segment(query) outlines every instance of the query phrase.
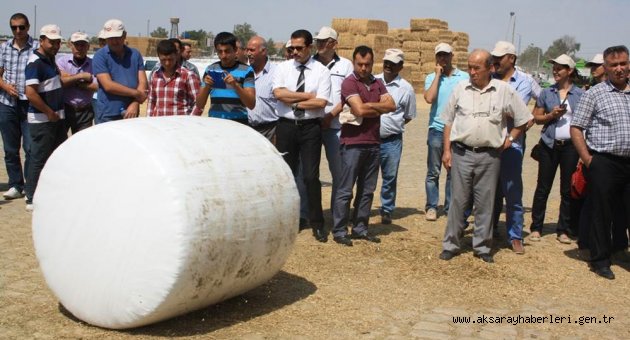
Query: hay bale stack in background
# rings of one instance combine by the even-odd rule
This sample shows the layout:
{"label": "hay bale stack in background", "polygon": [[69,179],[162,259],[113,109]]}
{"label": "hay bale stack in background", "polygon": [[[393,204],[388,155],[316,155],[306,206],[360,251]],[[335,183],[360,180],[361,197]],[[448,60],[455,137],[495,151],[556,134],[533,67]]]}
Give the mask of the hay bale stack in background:
{"label": "hay bale stack in background", "polygon": [[410,28],[396,28],[388,29],[387,22],[379,20],[344,18],[333,18],[331,26],[339,33],[337,54],[341,56],[352,60],[352,53],[357,45],[366,45],[372,48],[375,54],[374,74],[382,73],[382,58],[386,49],[391,48],[400,48],[405,54],[405,65],[400,75],[410,82],[417,93],[424,92],[424,80],[427,74],[434,72],[435,66],[434,48],[438,43],[443,42],[450,44],[454,50],[453,64],[462,70],[467,68],[469,37],[467,33],[449,31],[447,22],[439,19],[431,18],[410,18]]}

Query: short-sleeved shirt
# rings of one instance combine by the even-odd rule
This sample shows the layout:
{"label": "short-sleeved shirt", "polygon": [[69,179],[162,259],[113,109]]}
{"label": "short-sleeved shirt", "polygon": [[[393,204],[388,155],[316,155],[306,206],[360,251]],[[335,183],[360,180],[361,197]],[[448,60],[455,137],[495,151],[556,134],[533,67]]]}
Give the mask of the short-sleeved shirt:
{"label": "short-sleeved shirt", "polygon": [[[39,41],[35,40],[29,36],[24,47],[20,51],[14,47],[14,39],[8,40],[0,45],[0,69],[4,70],[2,77],[4,82],[10,84],[16,84],[19,100],[27,100],[24,90],[25,88],[25,68],[33,52],[39,48]],[[16,106],[16,98],[10,95],[5,91],[0,88],[0,103],[10,106]]]}
{"label": "short-sleeved shirt", "polygon": [[[227,119],[234,119],[243,120],[247,119],[247,109],[241,100],[235,89],[228,85],[222,86],[216,83],[210,91],[211,103],[209,114],[210,117]],[[227,68],[222,67],[220,61],[212,64],[207,67],[204,75],[213,72],[221,73],[226,72],[232,75],[238,84],[243,88],[255,88],[255,78],[253,69],[248,65],[237,62],[233,67]],[[205,82],[202,82],[202,87],[206,87]]]}
{"label": "short-sleeved shirt", "polygon": [[263,69],[260,73],[255,75],[256,101],[254,109],[248,109],[248,121],[253,126],[277,121],[278,117],[276,109],[277,104],[277,100],[273,94],[273,78],[276,66],[268,60],[267,61]]}
{"label": "short-sleeved shirt", "polygon": [[[545,114],[552,111],[554,107],[559,106],[561,102],[558,92],[557,84],[551,85],[551,87],[544,89],[537,99],[536,106],[544,109]],[[554,142],[556,138],[556,128],[558,120],[553,120],[552,122],[545,124],[541,132],[541,138],[546,145],[550,148],[553,148]],[[572,85],[568,92],[568,105],[573,111],[577,106],[579,101],[584,92],[583,90],[575,85]],[[562,120],[565,120],[567,115],[563,115]],[[572,123],[569,119],[568,124]]]}
{"label": "short-sleeved shirt", "polygon": [[396,111],[380,115],[380,138],[386,138],[390,136],[400,134],[404,132],[405,121],[410,120],[416,117],[416,101],[414,89],[411,84],[404,79],[398,76],[389,83],[385,83],[384,75],[382,73],[375,76],[378,79],[382,80],[388,92],[392,97],[396,105]]}
{"label": "short-sleeved shirt", "polygon": [[[355,96],[359,96],[363,103],[374,102],[380,102],[382,96],[389,94],[382,81],[372,76],[369,85],[364,83],[357,77],[354,72],[346,78],[342,84],[341,93],[342,102],[348,105],[348,99]],[[343,124],[341,128],[340,143],[344,145],[367,145],[380,144],[380,117],[363,117],[362,125]]]}
{"label": "short-sleeved shirt", "polygon": [[189,115],[196,112],[196,98],[200,84],[199,78],[192,72],[182,67],[178,67],[172,77],[166,79],[162,67],[155,73],[151,79],[147,101],[147,116],[161,116],[184,115]]}
{"label": "short-sleeved shirt", "polygon": [[630,91],[621,91],[615,87],[608,80],[594,86],[583,94],[576,109],[574,111],[573,117],[571,125],[585,130],[586,143],[589,148],[597,152],[610,154],[622,157],[630,157]]}
{"label": "short-sleeved shirt", "polygon": [[[62,84],[59,71],[54,61],[46,56],[41,54],[37,51],[34,51],[30,58],[25,70],[25,86],[37,85],[37,92],[47,106],[57,113],[61,119],[65,119]],[[47,115],[33,106],[29,105],[27,117],[29,123],[44,123],[49,121]]]}
{"label": "short-sleeved shirt", "polygon": [[[319,62],[311,58],[304,64],[305,68],[304,75],[305,84],[304,93],[314,93],[317,99],[325,99],[327,103],[331,103],[331,79],[329,70]],[[286,88],[287,90],[295,92],[297,88],[297,81],[300,73],[299,68],[301,64],[294,60],[287,60],[278,65],[273,80],[273,89]],[[281,101],[278,101],[277,109],[279,117],[290,119],[296,119],[291,106]],[[325,112],[324,108],[321,109],[305,110],[305,115],[300,119],[307,119],[320,118],[324,116]]]}
{"label": "short-sleeved shirt", "polygon": [[[57,65],[62,72],[72,76],[83,72],[92,74],[92,59],[87,56],[81,65],[76,64],[72,54],[64,54],[57,56],[56,61]],[[64,103],[74,106],[84,106],[90,104],[94,93],[90,90],[77,87],[77,86],[64,88],[63,95],[64,93]],[[93,77],[93,83],[97,83],[96,77]]]}
{"label": "short-sleeved shirt", "polygon": [[[456,68],[452,71],[451,76],[447,76],[443,74],[440,77],[438,87],[438,94],[435,101],[433,101],[429,114],[429,128],[439,131],[444,131],[444,123],[441,119],[440,116],[446,105],[454,87],[461,81],[469,79],[469,74]],[[435,78],[435,71],[425,77],[425,91],[427,91],[430,87]]]}
{"label": "short-sleeved shirt", "polygon": [[[96,52],[93,59],[93,73],[95,76],[105,73],[109,74],[112,80],[117,83],[126,87],[136,89],[139,83],[138,75],[140,71],[144,71],[144,61],[138,50],[124,46],[124,56],[120,58],[110,51],[109,47],[105,46]],[[97,95],[97,112],[106,117],[119,116],[128,106],[134,99],[130,97],[122,96],[107,93],[100,84]]]}
{"label": "short-sleeved shirt", "polygon": [[[331,99],[324,111],[329,114],[334,107],[334,106],[341,102],[341,84],[346,77],[353,72],[353,65],[351,61],[345,58],[337,56],[336,52],[333,58],[326,66],[329,69],[331,78]],[[335,129],[340,129],[341,126],[338,115],[331,121],[330,128]],[[313,58],[314,59],[319,61],[317,53]]]}
{"label": "short-sleeved shirt", "polygon": [[460,142],[472,147],[489,147],[498,148],[502,146],[505,140],[506,134],[507,117],[513,117],[516,126],[522,126],[530,120],[532,116],[520,96],[508,83],[493,78],[484,89],[475,88],[470,82],[462,82],[456,85],[440,118],[446,123],[452,125],[450,137],[451,142]]}

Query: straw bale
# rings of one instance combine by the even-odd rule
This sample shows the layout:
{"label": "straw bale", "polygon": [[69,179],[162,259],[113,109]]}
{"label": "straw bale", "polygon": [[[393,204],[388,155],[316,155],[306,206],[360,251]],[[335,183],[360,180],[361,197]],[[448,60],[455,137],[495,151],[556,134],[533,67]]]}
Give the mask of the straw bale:
{"label": "straw bale", "polygon": [[371,34],[381,34],[388,35],[388,24],[386,21],[378,20],[363,19],[347,18],[333,18],[332,22],[332,26],[338,33],[343,32],[347,32],[364,35]]}
{"label": "straw bale", "polygon": [[421,42],[417,41],[404,41],[402,47],[403,45],[403,50],[408,51],[419,51],[421,47]]}
{"label": "straw bale", "polygon": [[422,93],[424,90],[424,86],[425,82],[423,81],[412,80],[411,84],[414,89],[415,93]]}
{"label": "straw bale", "polygon": [[404,51],[404,55],[405,63],[409,63],[416,64],[420,61],[420,53],[416,51]]}
{"label": "straw bale", "polygon": [[394,46],[399,46],[395,42],[394,38],[387,35],[379,34],[370,34],[362,36],[357,35],[354,42],[356,46],[361,45],[365,45],[371,47],[375,52],[380,51],[384,52],[385,50]]}
{"label": "straw bale", "polygon": [[352,49],[356,46],[355,43],[355,35],[351,33],[347,33],[345,32],[343,33],[339,33],[338,40],[338,48],[347,49]]}
{"label": "straw bale", "polygon": [[381,62],[381,58],[377,58],[379,57],[375,58],[375,62],[372,69],[372,74],[377,75],[375,74],[379,74],[383,72],[383,63]]}
{"label": "straw bale", "polygon": [[437,19],[429,18],[411,18],[410,21],[410,27],[411,31],[421,31],[434,28],[446,30],[448,29],[448,22]]}
{"label": "straw bale", "polygon": [[436,32],[432,32],[429,31],[425,32],[421,35],[420,40],[424,42],[437,42],[439,39],[438,33]]}
{"label": "straw bale", "polygon": [[422,52],[427,51],[434,52],[435,48],[435,47],[437,44],[438,43],[430,42],[421,42],[420,49]]}
{"label": "straw bale", "polygon": [[341,57],[348,58],[346,59],[352,60],[352,56],[354,49],[355,48],[338,48],[336,52]]}

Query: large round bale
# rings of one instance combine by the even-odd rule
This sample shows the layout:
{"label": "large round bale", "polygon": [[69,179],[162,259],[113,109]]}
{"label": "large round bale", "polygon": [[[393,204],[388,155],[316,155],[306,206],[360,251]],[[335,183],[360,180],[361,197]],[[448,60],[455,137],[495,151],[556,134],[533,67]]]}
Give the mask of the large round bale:
{"label": "large round bale", "polygon": [[208,306],[250,290],[269,280],[280,270],[290,253],[298,231],[299,198],[291,171],[272,144],[251,128],[227,120],[185,116],[176,117],[142,118],[101,124],[74,135],[53,153],[42,172],[34,199],[33,236],[37,258],[48,285],[66,309],[79,319],[101,327],[121,329],[145,325]]}

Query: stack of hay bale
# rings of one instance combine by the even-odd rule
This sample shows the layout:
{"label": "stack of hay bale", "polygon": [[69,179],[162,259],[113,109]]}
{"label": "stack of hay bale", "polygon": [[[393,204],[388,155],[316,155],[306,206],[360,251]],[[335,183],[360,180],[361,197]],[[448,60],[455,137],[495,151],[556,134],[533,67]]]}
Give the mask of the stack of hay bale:
{"label": "stack of hay bale", "polygon": [[374,74],[382,72],[382,62],[380,62],[385,50],[389,48],[397,48],[402,49],[405,55],[405,66],[400,75],[410,82],[417,93],[424,91],[424,78],[435,69],[435,63],[434,48],[438,43],[443,42],[450,44],[454,50],[453,64],[462,69],[467,70],[467,63],[469,39],[467,33],[449,31],[447,22],[437,19],[419,19],[415,18],[410,20],[410,28],[396,29],[388,29],[387,22],[377,20],[359,19],[345,19],[333,18],[332,26],[339,34],[338,54],[351,60],[354,47],[364,44],[373,48],[375,53]]}
{"label": "stack of hay bale", "polygon": [[144,56],[157,56],[157,50],[156,52],[157,44],[164,38],[143,37],[127,36],[126,41],[128,46],[136,49]]}

